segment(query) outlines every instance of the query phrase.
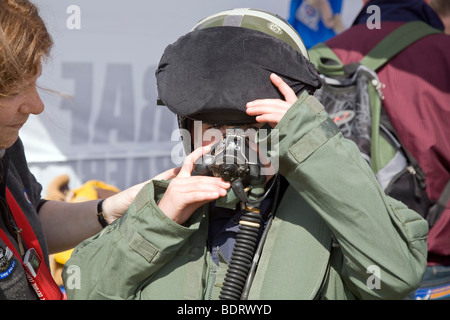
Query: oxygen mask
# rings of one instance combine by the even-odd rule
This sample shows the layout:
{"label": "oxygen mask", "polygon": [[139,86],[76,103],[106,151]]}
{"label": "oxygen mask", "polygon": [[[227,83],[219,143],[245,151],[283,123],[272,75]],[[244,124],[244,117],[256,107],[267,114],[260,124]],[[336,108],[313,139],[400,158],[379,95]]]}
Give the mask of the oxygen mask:
{"label": "oxygen mask", "polygon": [[261,155],[259,154],[257,144],[251,141],[253,135],[249,135],[248,132],[238,128],[226,130],[226,135],[217,143],[211,148],[211,152],[204,155],[195,165],[193,173],[201,175],[220,177],[225,181],[230,182],[232,189],[241,202],[249,204],[257,204],[263,200],[264,188],[267,176],[263,174],[263,165],[260,159]]}

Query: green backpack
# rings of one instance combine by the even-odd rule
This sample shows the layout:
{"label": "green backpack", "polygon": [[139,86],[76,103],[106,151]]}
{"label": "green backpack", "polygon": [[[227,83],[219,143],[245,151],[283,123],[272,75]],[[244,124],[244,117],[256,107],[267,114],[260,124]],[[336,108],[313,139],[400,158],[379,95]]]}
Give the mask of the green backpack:
{"label": "green backpack", "polygon": [[[345,137],[354,141],[359,148],[363,157],[368,161],[380,184],[385,193],[403,202],[409,207],[428,219],[430,226],[434,224],[438,216],[443,210],[442,205],[446,200],[440,199],[438,209],[436,203],[432,212],[428,213],[433,205],[426,194],[425,174],[416,160],[402,144],[382,106],[383,94],[382,95],[383,84],[379,81],[376,71],[397,54],[414,42],[428,35],[442,32],[422,22],[416,21],[404,24],[389,34],[366,55],[360,62],[344,65],[330,48],[325,43],[320,43],[309,50],[310,59],[322,77],[322,87],[316,91],[315,96],[324,106]],[[447,191],[445,197],[449,196],[450,191]]]}

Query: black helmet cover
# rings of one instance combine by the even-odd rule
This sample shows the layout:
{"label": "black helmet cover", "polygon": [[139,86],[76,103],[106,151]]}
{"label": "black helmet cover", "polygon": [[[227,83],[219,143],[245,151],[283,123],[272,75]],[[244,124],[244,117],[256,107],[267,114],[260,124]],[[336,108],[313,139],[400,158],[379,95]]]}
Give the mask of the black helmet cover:
{"label": "black helmet cover", "polygon": [[222,26],[193,31],[183,36],[166,48],[159,64],[156,74],[159,99],[176,115],[219,125],[235,125],[253,123],[257,121],[246,114],[246,103],[258,99],[284,99],[281,93],[271,82],[269,77],[271,73],[277,73],[298,95],[305,89],[310,93],[320,87],[320,78],[313,65],[299,52],[283,41],[262,32],[245,28]]}

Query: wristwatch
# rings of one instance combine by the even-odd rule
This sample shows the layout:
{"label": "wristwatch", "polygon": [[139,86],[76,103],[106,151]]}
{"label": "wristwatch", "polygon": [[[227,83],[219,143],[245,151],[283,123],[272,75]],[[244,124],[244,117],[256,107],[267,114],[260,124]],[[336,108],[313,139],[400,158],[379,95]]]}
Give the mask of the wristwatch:
{"label": "wristwatch", "polygon": [[105,219],[102,206],[104,199],[103,199],[99,201],[97,205],[97,214],[98,220],[102,227],[104,228],[109,225]]}

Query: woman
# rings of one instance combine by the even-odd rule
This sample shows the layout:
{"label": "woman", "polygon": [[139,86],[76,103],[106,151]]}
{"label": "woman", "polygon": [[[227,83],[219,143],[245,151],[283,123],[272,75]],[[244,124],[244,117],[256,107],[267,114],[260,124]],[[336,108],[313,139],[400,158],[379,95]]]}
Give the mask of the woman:
{"label": "woman", "polygon": [[[0,175],[0,205],[1,209],[0,230],[0,299],[62,299],[61,292],[54,283],[48,268],[48,254],[65,250],[73,247],[84,239],[97,233],[105,226],[120,217],[134,199],[135,195],[145,183],[137,185],[101,202],[97,200],[80,203],[70,203],[54,201],[44,201],[40,195],[42,188],[28,169],[22,142],[18,137],[20,129],[26,122],[30,114],[38,115],[45,109],[36,88],[36,82],[41,73],[41,62],[49,56],[53,41],[35,6],[30,1],[5,0],[0,2],[0,154],[1,158]],[[162,178],[171,178],[172,169],[158,176]]]}

